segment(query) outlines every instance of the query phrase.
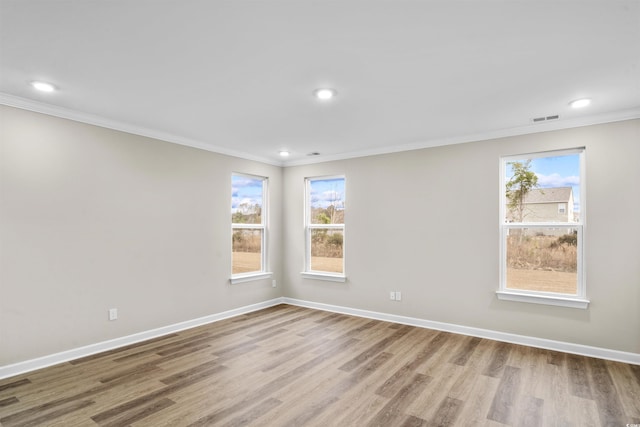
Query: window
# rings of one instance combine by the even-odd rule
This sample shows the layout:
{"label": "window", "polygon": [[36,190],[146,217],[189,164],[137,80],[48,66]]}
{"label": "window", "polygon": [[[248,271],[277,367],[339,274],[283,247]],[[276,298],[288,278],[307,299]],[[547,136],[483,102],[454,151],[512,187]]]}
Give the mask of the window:
{"label": "window", "polygon": [[585,209],[584,170],[584,149],[575,149],[501,158],[501,184],[500,229],[501,273],[498,297],[502,299],[584,308],[588,305],[583,274],[583,244]]}
{"label": "window", "polygon": [[344,264],[345,227],[344,223],[345,211],[345,177],[327,177],[323,178],[306,178],[305,218],[306,240],[306,259],[304,277],[317,278],[326,280],[345,281]]}
{"label": "window", "polygon": [[232,275],[231,282],[235,283],[268,277],[272,274],[266,272],[266,202],[267,179],[250,175],[232,174],[232,196],[231,211],[232,233]]}

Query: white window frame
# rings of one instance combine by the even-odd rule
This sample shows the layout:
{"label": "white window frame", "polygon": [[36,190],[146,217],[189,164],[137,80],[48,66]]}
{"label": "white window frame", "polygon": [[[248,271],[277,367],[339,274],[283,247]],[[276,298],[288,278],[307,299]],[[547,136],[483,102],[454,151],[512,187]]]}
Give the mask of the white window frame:
{"label": "white window frame", "polygon": [[[305,260],[304,271],[301,273],[303,278],[339,282],[346,282],[346,272],[345,268],[346,250],[346,233],[345,224],[311,224],[311,182],[316,181],[335,179],[340,179],[344,180],[345,186],[345,190],[344,199],[346,204],[346,177],[343,175],[334,175],[330,176],[309,177],[305,178],[304,216],[305,232]],[[337,229],[342,229],[343,242],[342,273],[335,273],[315,270],[311,270],[311,232],[315,229]]]}
{"label": "white window frame", "polygon": [[[268,178],[266,177],[242,173],[233,172],[231,175],[231,192],[233,192],[233,177],[243,177],[262,181],[262,197],[261,224],[231,223],[230,247],[231,259],[231,264],[230,268],[233,272],[233,232],[237,229],[262,230],[261,237],[261,270],[252,272],[236,274],[231,273],[230,283],[234,284],[258,280],[271,278],[273,273],[268,271],[268,252],[267,248],[268,238]],[[233,217],[231,214],[231,222]]]}
{"label": "white window frame", "polygon": [[[586,281],[584,263],[584,258],[586,215],[585,149],[581,148],[559,150],[506,156],[500,157],[500,211],[499,215],[500,253],[500,282],[497,297],[501,300],[524,302],[584,309],[588,308],[589,301],[586,296]],[[579,154],[580,160],[580,212],[579,219],[574,222],[526,222],[510,223],[506,222],[506,166],[508,162],[546,157],[550,157]],[[506,251],[506,237],[509,229],[544,228],[573,228],[577,229],[577,294],[567,294],[527,290],[511,289],[506,287],[507,256]]]}

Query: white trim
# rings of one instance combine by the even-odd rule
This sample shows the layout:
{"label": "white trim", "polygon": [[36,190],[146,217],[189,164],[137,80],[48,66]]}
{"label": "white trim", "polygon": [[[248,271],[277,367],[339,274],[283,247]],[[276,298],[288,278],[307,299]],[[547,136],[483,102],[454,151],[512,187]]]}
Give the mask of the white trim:
{"label": "white trim", "polygon": [[[233,237],[236,230],[261,230],[261,242],[260,259],[261,265],[259,271],[254,271],[244,274],[232,274],[230,281],[233,284],[262,279],[271,277],[272,273],[268,272],[269,267],[268,244],[269,240],[268,235],[269,212],[270,208],[269,203],[268,189],[269,181],[268,177],[232,172],[231,177],[231,207],[233,207],[233,178],[236,176],[261,181],[262,187],[261,223],[257,224],[239,223],[233,223],[233,212],[231,215],[232,222],[231,226],[230,247],[231,254],[233,254]],[[230,269],[233,273],[233,256],[232,256]]]}
{"label": "white trim", "polygon": [[640,353],[633,353],[559,341],[545,339],[465,326],[397,315],[319,303],[283,297],[281,303],[339,313],[408,325],[460,334],[533,347],[592,357],[632,364],[640,365]]}
{"label": "white trim", "polygon": [[[499,228],[500,280],[497,293],[498,299],[528,303],[542,304],[572,308],[587,309],[590,301],[586,299],[586,281],[584,259],[584,233],[586,210],[585,157],[586,147],[577,147],[573,148],[544,151],[521,154],[500,156],[499,197]],[[578,222],[506,222],[507,205],[506,188],[506,167],[509,162],[517,160],[564,156],[579,155],[580,179],[580,214]],[[566,294],[559,295],[553,293],[537,291],[531,289],[515,290],[507,287],[507,237],[510,229],[521,229],[565,228],[571,228],[577,232],[577,262],[576,293],[572,295]]]}
{"label": "white trim", "polygon": [[112,129],[213,152],[282,167],[287,167],[311,164],[408,151],[494,139],[595,125],[636,119],[640,118],[640,108],[635,108],[607,113],[526,125],[486,132],[479,132],[455,137],[435,139],[394,146],[358,150],[350,152],[331,155],[315,156],[307,156],[301,159],[279,162],[248,153],[212,145],[212,144],[146,128],[92,114],[44,103],[0,92],[0,104],[107,128]]}
{"label": "white trim", "polygon": [[345,225],[342,223],[333,223],[335,224],[329,223],[331,224],[309,224],[308,227],[314,229],[323,229],[327,230],[334,229],[342,229],[342,231],[344,231]]}
{"label": "white trim", "polygon": [[274,274],[271,272],[261,272],[259,273],[251,273],[240,275],[235,275],[230,278],[230,282],[232,285],[235,284],[271,278]]}
{"label": "white trim", "polygon": [[246,223],[248,224],[238,223],[232,223],[232,229],[237,229],[258,230],[263,230],[265,229],[265,225],[261,224],[252,224]]}
{"label": "white trim", "polygon": [[531,294],[512,291],[501,290],[496,292],[498,299],[510,301],[531,303],[549,305],[581,309],[587,309],[590,302],[588,299],[571,297],[567,297],[537,294]]}
{"label": "white trim", "polygon": [[371,156],[395,153],[435,147],[482,141],[559,130],[631,120],[640,118],[640,107],[630,109],[569,119],[562,119],[554,121],[532,124],[485,132],[480,132],[446,138],[435,139],[400,145],[367,149],[332,155],[312,156],[286,162],[283,167],[289,167]]}
{"label": "white trim", "polygon": [[155,139],[167,142],[199,149],[225,155],[251,160],[282,167],[283,162],[276,162],[271,159],[254,155],[246,152],[221,147],[202,141],[192,139],[120,121],[107,118],[101,116],[35,101],[0,92],[0,104],[57,117],[128,133]]}
{"label": "white trim", "polygon": [[344,275],[333,274],[321,272],[301,272],[302,277],[306,279],[312,279],[328,281],[339,282],[346,282],[346,276]]}
{"label": "white trim", "polygon": [[0,379],[7,378],[73,360],[184,330],[281,304],[287,304],[390,322],[472,336],[551,350],[616,361],[632,364],[640,365],[640,354],[532,337],[452,324],[371,311],[300,300],[286,297],[280,297],[274,299],[180,323],[58,353],[5,366],[0,366]]}
{"label": "white trim", "polygon": [[566,149],[548,150],[513,154],[501,156],[501,158],[505,164],[510,161],[516,161],[526,159],[536,159],[553,156],[553,157],[573,155],[577,155],[581,154],[585,151],[585,147],[583,146],[581,147],[575,147]]}
{"label": "white trim", "polygon": [[[347,189],[346,180],[346,174],[341,175],[333,175],[323,176],[305,177],[304,210],[305,242],[305,259],[304,270],[302,273],[303,278],[340,282],[346,282],[345,271],[346,247],[346,228],[344,223],[332,224],[311,224],[311,186],[313,181],[342,180],[344,187],[344,191],[342,197],[343,209],[346,209],[346,193]],[[343,251],[342,262],[342,272],[337,274],[329,272],[311,270],[311,249],[312,241],[311,237],[313,229],[326,229],[324,230],[336,229],[341,230],[343,238],[342,251]]]}
{"label": "white trim", "polygon": [[85,346],[5,366],[0,366],[0,379],[6,378],[88,356],[155,338],[169,334],[207,324],[281,304],[282,304],[282,297],[246,306],[167,326],[122,337]]}

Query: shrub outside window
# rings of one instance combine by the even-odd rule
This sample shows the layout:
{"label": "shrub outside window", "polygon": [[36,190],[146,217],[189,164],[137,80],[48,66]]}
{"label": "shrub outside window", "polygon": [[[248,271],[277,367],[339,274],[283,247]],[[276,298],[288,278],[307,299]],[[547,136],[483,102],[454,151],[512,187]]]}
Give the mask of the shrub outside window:
{"label": "shrub outside window", "polygon": [[587,307],[583,260],[585,208],[584,173],[584,149],[578,149],[546,152],[501,158],[501,191],[500,224],[501,277],[498,298],[503,299],[582,308]]}
{"label": "shrub outside window", "polygon": [[306,246],[305,273],[308,273],[307,277],[319,278],[329,280],[344,281],[345,270],[344,265],[345,227],[344,221],[345,213],[345,177],[306,178],[305,216]]}
{"label": "shrub outside window", "polygon": [[232,233],[232,283],[234,278],[253,277],[262,273],[266,273],[266,202],[267,178],[238,174],[232,174],[232,196],[231,211]]}

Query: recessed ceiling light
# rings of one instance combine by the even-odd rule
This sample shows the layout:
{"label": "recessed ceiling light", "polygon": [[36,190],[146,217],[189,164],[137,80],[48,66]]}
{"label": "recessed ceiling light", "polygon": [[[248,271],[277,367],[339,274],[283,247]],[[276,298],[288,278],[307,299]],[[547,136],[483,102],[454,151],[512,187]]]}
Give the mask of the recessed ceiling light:
{"label": "recessed ceiling light", "polygon": [[290,152],[286,150],[282,150],[278,152],[281,157],[288,157],[290,154]]}
{"label": "recessed ceiling light", "polygon": [[582,108],[587,106],[590,105],[591,101],[590,99],[585,98],[583,99],[574,100],[568,104],[573,108]]}
{"label": "recessed ceiling light", "polygon": [[333,98],[337,95],[337,93],[335,89],[327,88],[322,88],[314,90],[314,95],[317,99],[322,100],[329,100]]}
{"label": "recessed ceiling light", "polygon": [[40,91],[45,92],[53,92],[57,89],[56,88],[53,84],[45,82],[39,81],[33,81],[32,83],[31,81],[31,86]]}

